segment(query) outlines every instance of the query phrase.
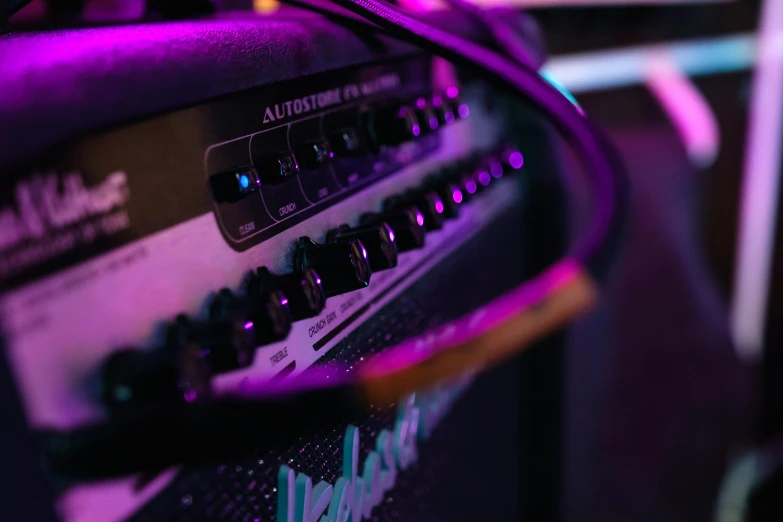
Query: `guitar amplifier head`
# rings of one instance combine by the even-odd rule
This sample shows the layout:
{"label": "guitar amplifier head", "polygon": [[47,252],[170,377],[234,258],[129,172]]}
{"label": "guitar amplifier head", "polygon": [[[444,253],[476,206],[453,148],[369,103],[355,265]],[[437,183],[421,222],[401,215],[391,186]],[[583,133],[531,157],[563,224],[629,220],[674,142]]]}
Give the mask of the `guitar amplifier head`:
{"label": "guitar amplifier head", "polygon": [[[514,520],[520,513],[521,418],[520,369],[513,364],[378,405],[350,422],[324,414],[316,429],[283,438],[307,413],[285,403],[275,418],[227,410],[208,424],[191,419],[187,428],[167,429],[188,406],[303,376],[338,381],[352,375],[365,359],[471,311],[524,280],[532,269],[524,247],[531,171],[544,163],[548,143],[538,121],[490,86],[443,61],[371,29],[343,26],[307,12],[285,9],[273,17],[218,17],[203,20],[9,35],[0,44],[3,96],[0,102],[0,198],[0,316],[4,351],[2,400],[12,427],[5,433],[12,516],[78,522],[207,520],[303,522],[349,520],[405,521]],[[432,21],[476,40],[482,29],[460,14],[435,14]],[[150,412],[161,427],[153,434],[139,412]]]}

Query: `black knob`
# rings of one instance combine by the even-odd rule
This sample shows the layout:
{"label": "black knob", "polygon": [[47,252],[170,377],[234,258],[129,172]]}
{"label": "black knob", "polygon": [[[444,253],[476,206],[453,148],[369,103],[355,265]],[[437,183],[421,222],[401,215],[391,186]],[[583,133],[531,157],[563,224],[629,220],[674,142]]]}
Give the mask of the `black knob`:
{"label": "black knob", "polygon": [[490,172],[490,168],[489,163],[483,162],[479,166],[474,173],[474,178],[476,182],[477,192],[481,192],[485,189],[489,187],[493,179],[493,178]]}
{"label": "black knob", "polygon": [[326,300],[320,277],[313,269],[282,275],[273,275],[266,267],[260,267],[255,275],[248,280],[247,292],[250,297],[272,290],[280,290],[288,299],[288,306],[292,319],[296,321],[316,316],[325,308]]}
{"label": "black knob", "polygon": [[462,192],[463,202],[468,203],[478,192],[478,182],[476,178],[475,171],[468,171],[460,173],[455,182]]}
{"label": "black knob", "polygon": [[438,177],[428,180],[425,186],[429,189],[438,193],[443,203],[444,212],[443,213],[444,219],[453,219],[459,217],[459,209],[464,199],[463,189],[456,183],[444,180],[445,176],[438,176]]}
{"label": "black knob", "polygon": [[440,125],[438,117],[433,107],[429,104],[425,98],[419,98],[416,102],[416,106],[415,113],[421,129],[421,135],[426,135],[436,132]]}
{"label": "black knob", "polygon": [[280,290],[272,290],[255,294],[251,296],[237,296],[227,289],[222,289],[215,297],[210,307],[210,316],[214,319],[219,319],[242,313],[248,320],[243,327],[249,326],[255,337],[255,346],[261,346],[280,341],[286,338],[290,331],[292,320],[287,297]]}
{"label": "black knob", "polygon": [[393,231],[398,252],[405,252],[423,247],[425,243],[426,230],[424,226],[424,216],[415,206],[407,206],[401,208],[380,214],[366,214],[361,217],[360,222],[363,225],[382,223],[386,223]]}
{"label": "black knob", "polygon": [[445,92],[446,96],[443,98],[444,110],[453,112],[455,119],[463,119],[469,117],[469,106],[461,100],[457,87],[449,87]]}
{"label": "black knob", "polygon": [[236,202],[253,193],[258,191],[260,186],[260,181],[254,168],[239,168],[225,171],[212,175],[209,180],[212,194],[215,201],[219,203],[228,202]]}
{"label": "black knob", "polygon": [[327,298],[368,286],[371,274],[367,252],[361,242],[357,240],[347,242],[322,245],[317,244],[307,237],[302,237],[298,241],[294,254],[294,267],[296,271],[303,271],[311,267],[320,275],[323,289]]}
{"label": "black knob", "polygon": [[476,168],[477,161],[473,159],[464,159],[455,162],[441,169],[439,178],[454,185],[459,191],[459,195],[456,194],[457,200],[461,194],[462,203],[468,203],[479,190],[479,183],[477,177],[478,171]]}
{"label": "black knob", "polygon": [[209,366],[195,346],[191,345],[175,353],[163,350],[146,351],[127,349],[115,352],[108,357],[101,369],[100,375],[101,397],[102,403],[114,411],[149,406],[158,406],[169,401],[182,403],[205,399],[212,396],[210,384],[211,374]]}
{"label": "black knob", "polygon": [[334,155],[327,141],[317,141],[304,144],[297,151],[297,155],[306,169],[310,170],[314,170],[329,163],[332,159]]}
{"label": "black knob", "polygon": [[397,266],[397,256],[398,252],[395,240],[395,234],[388,224],[381,222],[380,223],[354,228],[344,225],[327,233],[327,242],[331,243],[336,242],[344,243],[359,240],[366,250],[370,267],[373,272],[389,269]]}
{"label": "black knob", "polygon": [[277,154],[267,154],[254,157],[253,162],[256,172],[261,183],[275,185],[283,182],[290,177],[296,175],[299,171],[299,166],[293,154],[288,152]]}
{"label": "black knob", "polygon": [[504,168],[504,171],[508,173],[512,173],[521,169],[524,163],[524,159],[522,153],[517,149],[509,147],[504,150],[501,154],[500,160]]}
{"label": "black knob", "polygon": [[335,155],[339,157],[354,157],[364,155],[364,149],[358,133],[355,129],[344,129],[336,132],[330,137],[330,142]]}
{"label": "black knob", "polygon": [[395,146],[417,137],[421,134],[421,128],[414,109],[406,106],[390,106],[366,113],[363,117],[365,130],[369,141],[375,150],[383,146]]}
{"label": "black knob", "polygon": [[168,337],[168,349],[176,355],[184,350],[195,350],[202,355],[209,366],[212,373],[225,372],[247,367],[251,365],[255,355],[256,341],[255,326],[250,316],[245,313],[235,313],[228,316],[202,323],[193,322],[182,316],[178,317],[174,324],[169,328]]}
{"label": "black knob", "polygon": [[445,205],[438,193],[432,190],[425,190],[408,193],[402,196],[394,197],[384,202],[384,210],[389,211],[407,207],[414,206],[419,209],[424,219],[424,226],[427,231],[438,230],[442,228],[444,220]]}
{"label": "black knob", "polygon": [[440,94],[435,94],[432,98],[432,106],[436,117],[440,126],[448,125],[454,122],[456,118],[455,109],[451,103],[446,103],[444,100],[444,95]]}

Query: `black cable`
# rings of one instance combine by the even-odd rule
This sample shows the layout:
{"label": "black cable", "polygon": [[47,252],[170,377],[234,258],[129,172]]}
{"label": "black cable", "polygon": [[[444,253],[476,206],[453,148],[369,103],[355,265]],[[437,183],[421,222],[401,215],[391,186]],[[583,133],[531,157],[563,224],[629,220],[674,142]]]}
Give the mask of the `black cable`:
{"label": "black cable", "polygon": [[567,321],[594,301],[595,289],[583,271],[597,278],[615,252],[624,211],[621,166],[607,141],[595,131],[576,108],[534,70],[515,63],[487,49],[430,26],[373,0],[338,0],[334,3],[348,8],[394,36],[409,41],[456,64],[474,70],[532,101],[568,139],[584,165],[596,196],[594,218],[567,258],[546,272],[487,305],[479,323],[473,315],[462,318],[443,328],[452,333],[423,353],[414,340],[392,348],[369,362],[354,380],[338,385],[302,380],[266,386],[257,394],[217,398],[211,402],[182,405],[121,417],[64,432],[54,431],[45,434],[46,463],[53,474],[69,480],[94,480],[179,463],[224,458],[257,446],[273,447],[320,429],[328,422],[347,422],[361,414],[369,404],[386,404],[411,391],[425,387],[470,370],[481,369],[513,356],[533,341]]}
{"label": "black cable", "polygon": [[622,201],[625,195],[622,186],[624,175],[611,148],[574,105],[535,70],[512,61],[486,48],[416,19],[387,4],[374,0],[331,0],[336,4],[353,12],[384,29],[397,38],[410,42],[431,53],[443,57],[458,66],[467,68],[503,85],[514,93],[530,101],[566,139],[575,151],[592,185],[594,192],[594,211],[592,220],[583,234],[571,248],[570,256],[580,261],[595,278],[604,271],[603,263],[614,256],[619,242],[618,223],[624,221],[625,206]]}

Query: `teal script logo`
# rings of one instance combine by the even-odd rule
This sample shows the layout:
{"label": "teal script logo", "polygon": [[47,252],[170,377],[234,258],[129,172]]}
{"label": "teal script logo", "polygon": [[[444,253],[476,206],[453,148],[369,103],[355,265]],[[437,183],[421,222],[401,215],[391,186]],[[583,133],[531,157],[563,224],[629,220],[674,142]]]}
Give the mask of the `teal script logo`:
{"label": "teal script logo", "polygon": [[417,441],[426,439],[459,396],[473,380],[471,375],[446,388],[441,388],[425,393],[410,395],[400,402],[393,430],[382,430],[375,439],[374,451],[370,451],[360,470],[359,463],[359,429],[349,424],[346,430],[343,447],[343,464],[342,475],[333,485],[322,481],[313,487],[312,479],[303,473],[296,474],[289,466],[281,466],[278,475],[278,493],[277,522],[359,522],[370,517],[373,509],[382,502],[385,493],[394,487],[398,472],[407,469],[418,457]]}

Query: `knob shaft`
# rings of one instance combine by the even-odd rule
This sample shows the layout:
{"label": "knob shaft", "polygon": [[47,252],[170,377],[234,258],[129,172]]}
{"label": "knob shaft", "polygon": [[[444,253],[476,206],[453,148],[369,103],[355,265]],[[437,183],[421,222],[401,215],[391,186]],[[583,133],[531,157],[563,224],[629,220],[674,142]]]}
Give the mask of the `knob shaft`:
{"label": "knob shaft", "polygon": [[260,295],[271,290],[280,290],[288,299],[288,307],[292,320],[296,321],[316,316],[322,311],[326,303],[326,298],[319,275],[312,269],[307,269],[302,272],[298,272],[282,275],[273,275],[266,267],[260,267],[254,276],[249,279],[247,289],[248,296]]}
{"label": "knob shaft", "polygon": [[371,272],[366,249],[359,240],[323,245],[317,244],[308,237],[302,237],[298,241],[294,254],[294,268],[298,271],[303,271],[311,267],[321,276],[322,286],[326,297],[330,297],[369,286]]}
{"label": "knob shaft", "polygon": [[344,243],[359,240],[366,250],[370,267],[373,272],[389,269],[397,266],[397,258],[398,252],[395,240],[395,234],[388,224],[382,222],[375,224],[354,228],[344,225],[332,231],[327,234],[327,243]]}

